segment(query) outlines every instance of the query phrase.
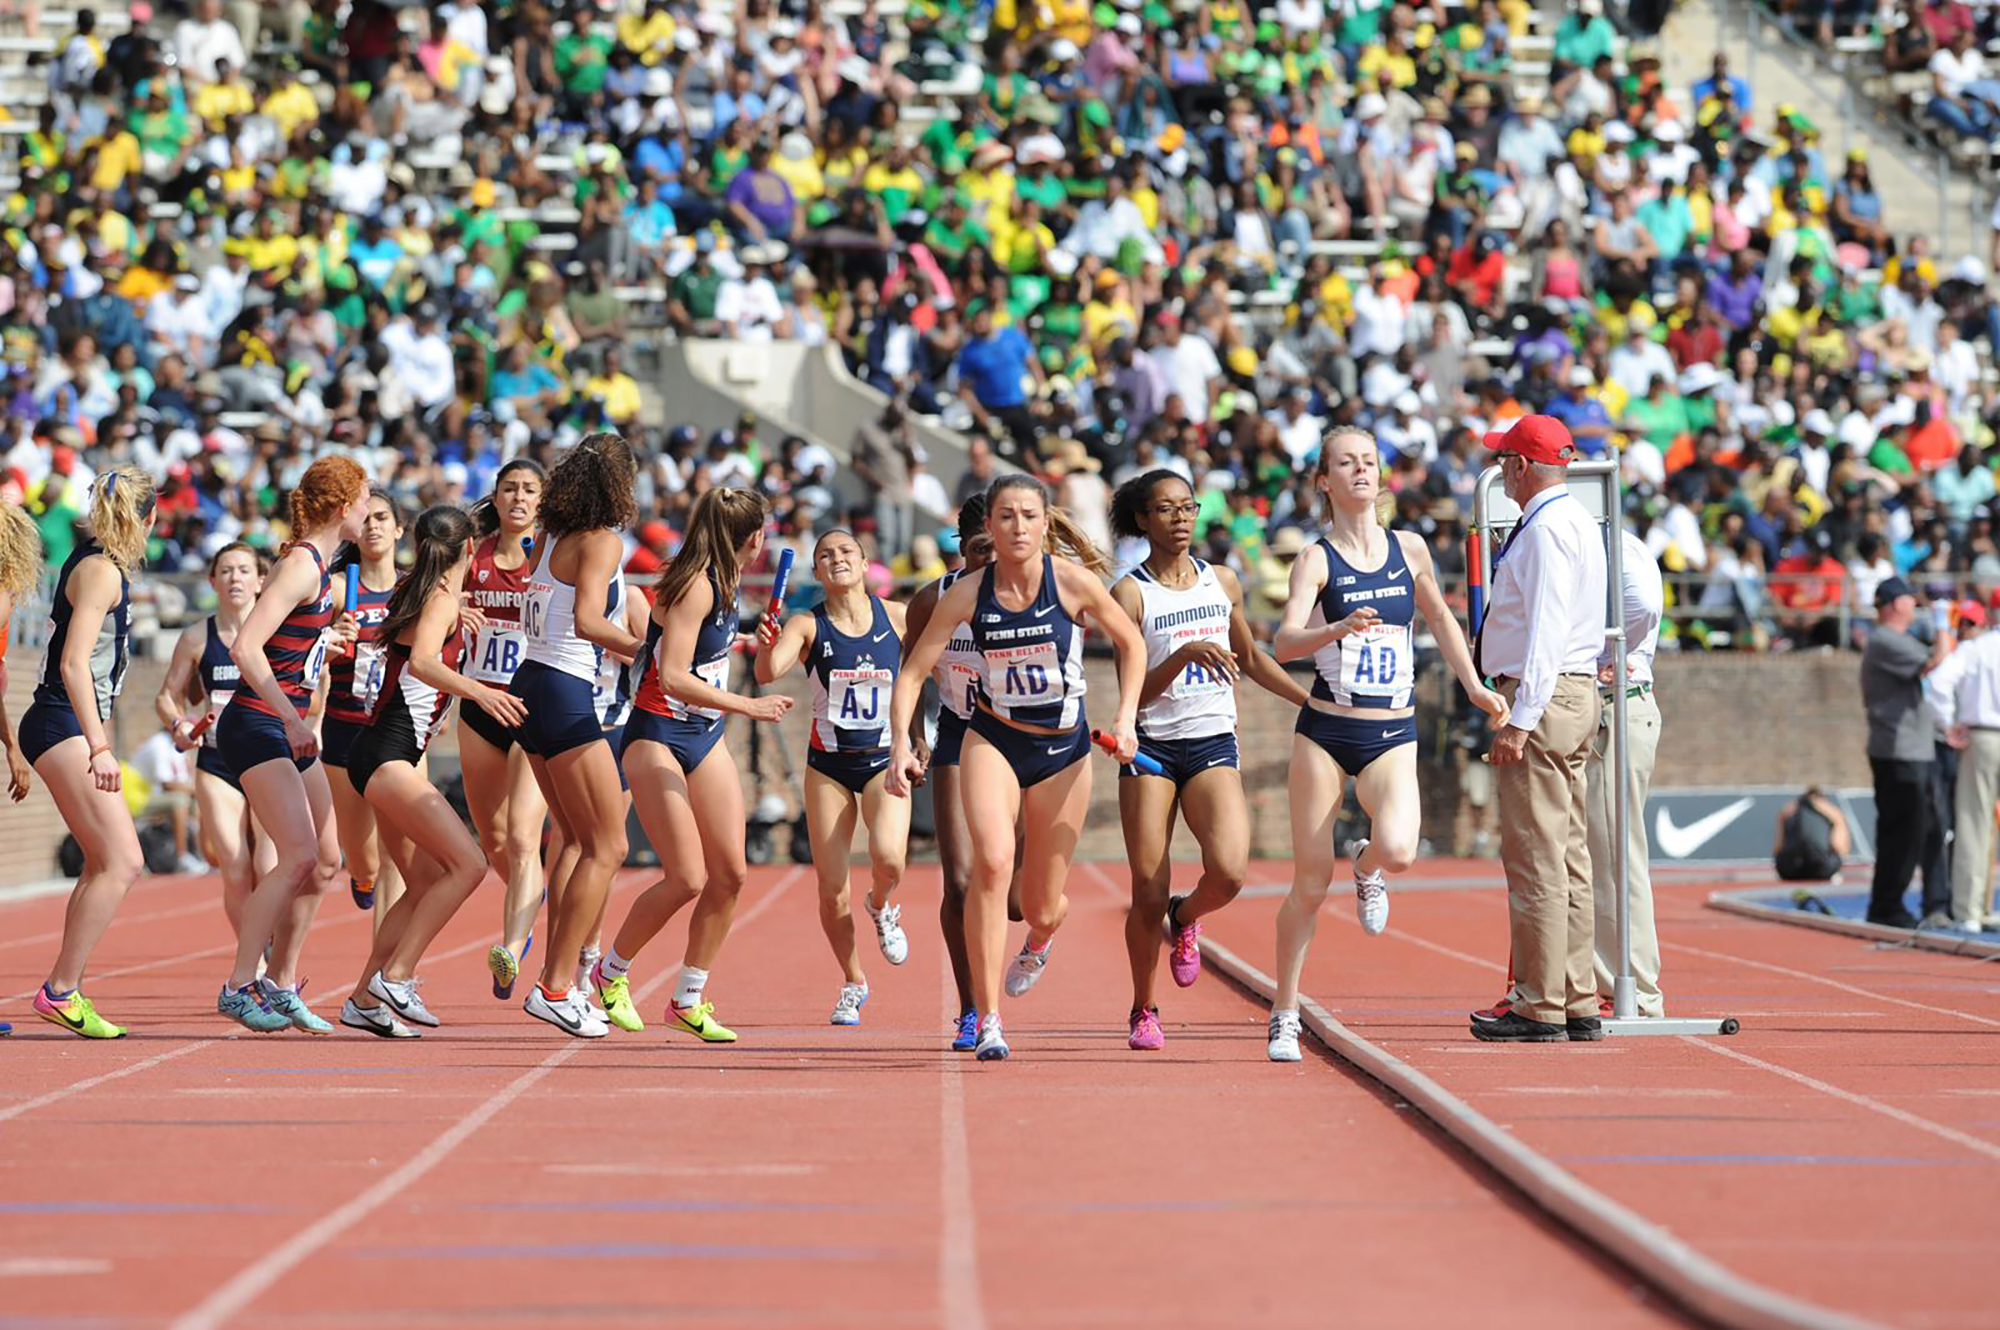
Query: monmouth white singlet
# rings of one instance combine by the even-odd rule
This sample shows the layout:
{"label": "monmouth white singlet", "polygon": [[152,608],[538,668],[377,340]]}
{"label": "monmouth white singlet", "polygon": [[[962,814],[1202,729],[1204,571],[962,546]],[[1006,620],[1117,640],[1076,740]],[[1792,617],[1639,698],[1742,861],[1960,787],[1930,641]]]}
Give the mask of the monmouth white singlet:
{"label": "monmouth white singlet", "polygon": [[[1177,591],[1160,584],[1141,566],[1131,572],[1142,598],[1141,628],[1146,646],[1148,674],[1189,642],[1213,641],[1228,649],[1233,608],[1211,564],[1196,559],[1197,577],[1192,587]],[[1195,663],[1186,666],[1159,697],[1139,710],[1136,724],[1140,735],[1159,740],[1202,738],[1234,731],[1238,722],[1234,682]]]}

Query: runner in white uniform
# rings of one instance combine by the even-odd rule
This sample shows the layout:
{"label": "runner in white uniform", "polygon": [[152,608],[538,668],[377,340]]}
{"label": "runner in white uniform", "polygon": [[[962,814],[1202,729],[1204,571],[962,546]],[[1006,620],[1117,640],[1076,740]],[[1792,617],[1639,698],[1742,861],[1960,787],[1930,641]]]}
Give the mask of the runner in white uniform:
{"label": "runner in white uniform", "polygon": [[[1137,720],[1138,753],[1158,766],[1157,776],[1128,763],[1120,772],[1121,818],[1132,872],[1133,900],[1127,916],[1126,939],[1134,982],[1127,1045],[1136,1050],[1158,1050],[1165,1040],[1153,991],[1164,920],[1172,937],[1171,971],[1178,986],[1190,986],[1200,973],[1199,918],[1233,900],[1242,888],[1249,854],[1249,818],[1239,766],[1235,685],[1243,672],[1277,696],[1302,706],[1307,693],[1252,640],[1236,575],[1189,556],[1198,508],[1191,489],[1178,474],[1161,468],[1127,481],[1114,496],[1111,515],[1114,535],[1148,541],[1146,560],[1112,587],[1113,598],[1139,626],[1146,645],[1146,673]],[[1173,868],[1168,850],[1177,806],[1201,848],[1204,870],[1193,892],[1171,896]]]}

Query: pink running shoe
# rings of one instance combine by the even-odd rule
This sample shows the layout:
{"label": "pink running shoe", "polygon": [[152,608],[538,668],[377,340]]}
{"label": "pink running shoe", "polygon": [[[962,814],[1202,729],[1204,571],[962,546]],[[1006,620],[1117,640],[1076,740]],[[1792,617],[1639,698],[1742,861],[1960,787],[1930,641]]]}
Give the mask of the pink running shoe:
{"label": "pink running shoe", "polygon": [[1156,1009],[1149,1008],[1131,1014],[1128,1047],[1140,1051],[1158,1051],[1164,1047],[1164,1035]]}
{"label": "pink running shoe", "polygon": [[[1173,927],[1170,956],[1170,970],[1175,983],[1182,988],[1190,987],[1197,979],[1201,971],[1201,958],[1198,941],[1202,931],[1199,921],[1191,924]],[[1170,909],[1170,918],[1174,915]]]}

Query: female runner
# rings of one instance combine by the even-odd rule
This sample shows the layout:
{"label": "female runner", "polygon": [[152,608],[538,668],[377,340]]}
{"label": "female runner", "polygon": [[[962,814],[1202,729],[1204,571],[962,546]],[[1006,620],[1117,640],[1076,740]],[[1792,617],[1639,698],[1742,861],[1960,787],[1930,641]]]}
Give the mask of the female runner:
{"label": "female runner", "polygon": [[[278,849],[277,863],[260,877],[244,909],[233,971],[218,996],[218,1010],[256,1032],[275,1031],[289,1025],[310,1033],[330,1033],[333,1027],[310,1010],[298,991],[297,966],[310,923],[340,870],[340,856],[327,773],[318,760],[319,740],[304,718],[331,644],[351,640],[354,629],[349,615],[335,625],[329,560],[341,541],[358,538],[370,506],[365,474],[352,459],[332,454],[311,464],[290,496],[291,539],[230,647],[240,673],[239,688],[215,724],[220,754],[238,776],[251,812]],[[257,977],[268,945],[271,953],[263,979]]]}
{"label": "female runner", "polygon": [[[964,909],[971,868],[971,850],[960,794],[959,767],[963,737],[975,705],[983,664],[967,623],[956,627],[932,674],[940,701],[934,747],[920,751],[932,789],[932,803],[943,888],[939,920],[959,999],[951,1046],[954,1051],[973,1051],[978,1039],[978,1023],[968,959]],[[905,642],[914,642],[922,633],[941,595],[960,579],[978,572],[990,560],[992,541],[985,528],[985,495],[974,495],[959,507],[958,527],[964,566],[920,590],[908,605]],[[1009,890],[1008,918],[1018,921],[1019,833],[1014,878]]]}
{"label": "female runner", "polygon": [[[1293,706],[1304,706],[1308,694],[1252,639],[1235,573],[1189,556],[1198,507],[1190,487],[1175,471],[1150,470],[1120,487],[1113,499],[1110,523],[1117,537],[1148,541],[1148,556],[1111,591],[1145,637],[1147,670],[1138,713],[1138,750],[1160,765],[1158,777],[1124,766],[1119,789],[1122,826],[1132,870],[1133,896],[1125,931],[1135,990],[1127,1045],[1136,1050],[1159,1050],[1165,1040],[1153,994],[1163,918],[1172,936],[1170,967],[1176,985],[1189,987],[1200,974],[1199,919],[1233,900],[1242,888],[1249,855],[1249,815],[1239,767],[1235,683],[1244,674]],[[1203,873],[1193,893],[1170,897],[1172,827],[1177,806],[1202,850]]]}
{"label": "female runner", "polygon": [[[236,541],[218,550],[209,563],[208,579],[217,597],[217,612],[187,627],[178,640],[154,708],[181,752],[197,746],[195,790],[205,856],[218,867],[223,886],[223,907],[234,937],[240,934],[243,908],[258,869],[255,858],[266,855],[265,872],[276,861],[268,837],[255,837],[238,778],[220,754],[213,723],[238,689],[239,671],[229,651],[252,604],[262,589],[266,566],[255,547]],[[206,717],[206,727],[197,738],[192,732]]]}
{"label": "female runner", "polygon": [[[502,941],[487,954],[495,998],[509,1000],[532,940],[533,924],[543,896],[542,840],[549,809],[514,727],[504,725],[473,700],[459,707],[459,749],[465,795],[478,836],[493,870],[505,883]],[[463,668],[466,677],[504,689],[509,685],[520,662],[525,641],[522,616],[532,564],[530,551],[547,478],[540,464],[519,457],[500,468],[491,496],[473,508],[481,533],[466,582],[467,600],[485,620]]]}
{"label": "female runner", "polygon": [[102,1018],[80,989],[88,959],[144,865],[134,822],[121,793],[121,767],[111,748],[106,727],[128,663],[130,574],[141,563],[153,525],[156,496],[153,482],[132,466],[117,466],[103,473],[90,491],[86,538],[79,541],[62,568],[50,604],[51,633],[33,702],[20,720],[19,743],[24,758],[47,785],[68,828],[84,852],[84,868],[68,904],[61,947],[54,966],[33,1000],[34,1011],[47,1021],[85,1038],[116,1039],[126,1031]]}
{"label": "female runner", "polygon": [[[352,614],[358,634],[350,650],[329,653],[327,668],[328,685],[321,728],[321,756],[334,802],[335,823],[355,905],[362,910],[375,909],[374,925],[377,930],[403,887],[393,855],[386,855],[370,806],[346,775],[349,747],[366,727],[382,680],[385,648],[381,633],[397,578],[396,552],[404,531],[401,515],[386,489],[370,485],[368,509],[358,540],[333,565],[334,614]],[[347,605],[345,569],[350,562],[358,569],[356,604]]]}
{"label": "female runner", "polygon": [[414,564],[388,604],[379,639],[386,647],[381,682],[370,719],[350,749],[348,775],[382,824],[388,854],[400,858],[404,891],[397,901],[380,905],[374,947],[340,1014],[340,1024],[383,1037],[416,1038],[407,1022],[434,1028],[439,1024],[416,990],[416,967],[423,953],[484,878],[487,866],[479,847],[455,811],[422,770],[422,755],[443,727],[452,696],[477,702],[508,725],[519,725],[526,714],[521,700],[492,686],[471,681],[457,671],[465,646],[460,627],[461,595],[475,537],[473,519],[454,506],[428,508],[416,521]]}
{"label": "female runner", "polygon": [[[1106,562],[1051,504],[1045,485],[1017,473],[996,480],[988,493],[987,522],[994,557],[977,578],[960,578],[940,598],[922,636],[908,652],[893,697],[889,793],[905,796],[923,768],[911,745],[910,726],[921,688],[958,626],[969,622],[984,663],[977,702],[961,754],[961,795],[972,849],[973,873],[966,907],[969,959],[980,1023],[976,1055],[983,1060],[1006,1058],[1009,1051],[997,1010],[1006,932],[1005,897],[1014,859],[1016,822],[1025,826],[1020,898],[1029,928],[1025,945],[1005,972],[1008,993],[1020,997],[1038,980],[1069,906],[1063,888],[1088,801],[1091,734],[1083,713],[1082,619],[1086,616],[1109,635],[1117,654],[1121,698],[1111,732],[1117,759],[1128,762],[1136,750],[1135,715],[1144,675],[1144,640],[1092,571]],[[1047,553],[1050,535],[1090,562],[1090,567]]]}
{"label": "female runner", "polygon": [[744,845],[745,812],[738,769],[722,738],[726,713],[774,723],[790,709],[791,699],[779,696],[744,697],[725,690],[737,638],[739,573],[761,554],[769,506],[758,491],[720,487],[702,494],[689,517],[684,541],[656,588],[640,683],[623,738],[622,760],[641,825],[662,857],[663,878],[637,898],[598,968],[597,981],[611,1019],[629,1031],[643,1027],[629,996],[629,965],[679,908],[696,901],[682,966],[667,1014],[671,1023],[708,1043],[731,1043],[737,1035],[714,1018],[714,1003],[705,997],[705,983],[725,941],[747,872]]}
{"label": "female runner", "polygon": [[868,831],[872,884],[864,902],[884,958],[893,966],[906,962],[909,942],[900,924],[900,907],[889,903],[902,880],[906,862],[911,808],[909,798],[885,793],[888,756],[886,706],[900,664],[906,607],[886,603],[866,590],[862,549],[851,532],[834,528],[816,542],[812,562],[826,601],[809,615],[795,615],[780,628],[775,609],[761,623],[755,675],[760,683],[770,685],[803,661],[812,683],[812,712],[804,789],[805,813],[819,885],[820,921],[845,978],[829,1022],[856,1026],[870,991],[859,961],[849,895],[849,862],[857,809]]}
{"label": "female runner", "polygon": [[1358,914],[1365,933],[1378,936],[1386,927],[1389,910],[1385,873],[1406,871],[1418,853],[1421,806],[1415,761],[1413,624],[1420,608],[1443,655],[1475,704],[1504,724],[1507,703],[1480,681],[1467,642],[1438,585],[1428,548],[1419,535],[1384,530],[1378,512],[1380,462],[1374,437],[1358,428],[1341,428],[1326,436],[1314,477],[1328,534],[1297,558],[1275,647],[1279,662],[1312,656],[1317,677],[1296,726],[1289,778],[1295,880],[1277,919],[1277,991],[1268,1032],[1268,1056],[1275,1061],[1299,1061],[1297,1001],[1302,969],[1334,867],[1333,825],[1341,807],[1344,777],[1354,778],[1358,800],[1371,821],[1371,838],[1356,843],[1353,860]]}
{"label": "female runner", "polygon": [[539,981],[524,1002],[526,1012],[576,1037],[603,1037],[610,1028],[574,982],[582,950],[603,908],[612,876],[625,860],[627,849],[618,763],[600,725],[593,693],[604,651],[633,658],[643,644],[623,627],[626,589],[620,568],[624,555],[620,533],[635,517],[635,459],[629,444],[617,433],[598,432],[586,436],[560,459],[549,475],[541,511],[543,533],[524,605],[524,652],[509,689],[528,709],[517,735],[563,837],[577,844],[579,857],[555,915]]}

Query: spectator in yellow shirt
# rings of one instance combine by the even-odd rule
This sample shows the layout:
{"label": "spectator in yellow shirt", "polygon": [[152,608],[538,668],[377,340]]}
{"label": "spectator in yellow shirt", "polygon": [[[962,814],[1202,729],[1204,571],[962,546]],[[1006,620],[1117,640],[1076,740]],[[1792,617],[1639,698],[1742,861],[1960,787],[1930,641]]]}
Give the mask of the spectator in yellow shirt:
{"label": "spectator in yellow shirt", "polygon": [[622,371],[622,353],[616,345],[605,348],[602,372],[586,381],[585,395],[602,403],[607,419],[621,427],[637,420],[641,409],[640,389],[635,379]]}
{"label": "spectator in yellow shirt", "polygon": [[796,203],[805,204],[822,198],[826,193],[824,176],[816,160],[811,142],[803,133],[794,131],[782,136],[777,153],[772,157],[769,169],[785,181],[791,189]]}
{"label": "spectator in yellow shirt", "polygon": [[658,64],[673,46],[677,25],[664,0],[648,0],[642,11],[622,13],[617,21],[616,31],[619,42],[637,57],[643,65],[650,67]]}
{"label": "spectator in yellow shirt", "polygon": [[1097,274],[1093,296],[1082,312],[1083,339],[1093,348],[1101,348],[1114,338],[1137,338],[1139,327],[1138,311],[1129,298],[1127,282],[1116,270],[1106,269]]}
{"label": "spectator in yellow shirt", "polygon": [[221,130],[228,117],[251,114],[257,107],[251,88],[226,60],[217,60],[214,81],[198,86],[193,95],[193,111],[211,129]]}
{"label": "spectator in yellow shirt", "polygon": [[94,148],[96,163],[91,179],[93,186],[102,193],[114,193],[122,189],[128,177],[139,172],[142,164],[142,151],[137,137],[128,129],[120,129],[108,137],[99,141]]}
{"label": "spectator in yellow shirt", "polygon": [[318,103],[310,89],[298,77],[295,69],[283,75],[283,81],[273,88],[260,107],[261,112],[276,124],[282,138],[288,143],[299,127],[318,121],[320,114]]}

